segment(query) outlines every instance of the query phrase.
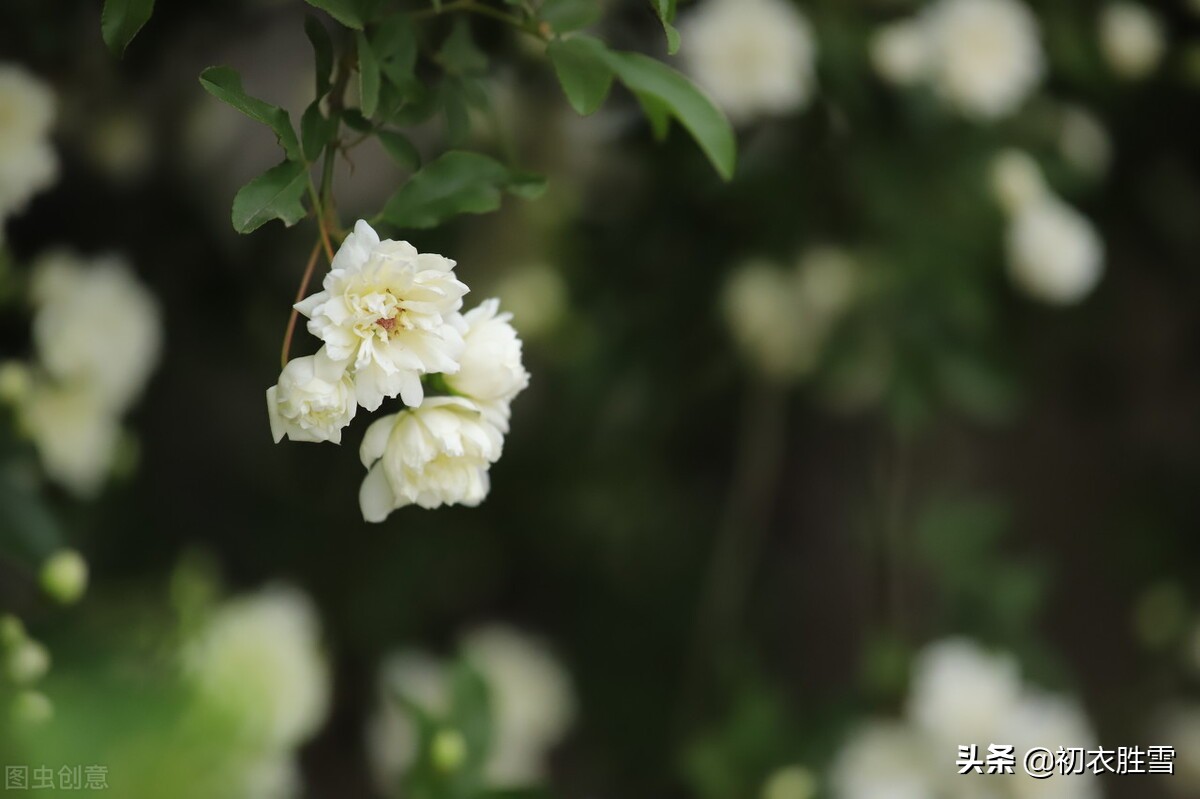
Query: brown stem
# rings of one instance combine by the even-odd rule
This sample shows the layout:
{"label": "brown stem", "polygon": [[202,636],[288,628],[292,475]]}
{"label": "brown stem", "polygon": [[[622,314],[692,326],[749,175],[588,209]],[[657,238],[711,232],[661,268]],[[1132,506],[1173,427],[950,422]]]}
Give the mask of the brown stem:
{"label": "brown stem", "polygon": [[[295,303],[299,303],[304,297],[313,274],[321,251],[321,243],[317,242],[314,246],[303,275],[296,297]],[[281,365],[285,367],[289,359],[290,348],[299,312],[293,307],[290,314],[282,347],[281,358]]]}

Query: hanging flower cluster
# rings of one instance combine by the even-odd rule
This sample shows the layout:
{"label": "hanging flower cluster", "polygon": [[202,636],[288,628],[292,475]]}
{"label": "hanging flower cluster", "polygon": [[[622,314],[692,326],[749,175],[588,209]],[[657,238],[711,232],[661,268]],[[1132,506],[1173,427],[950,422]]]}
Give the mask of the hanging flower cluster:
{"label": "hanging flower cluster", "polygon": [[359,453],[368,472],[360,493],[360,505],[366,521],[381,522],[395,509],[414,504],[428,509],[450,504],[477,505],[488,495],[488,468],[499,459],[514,397],[528,385],[529,376],[522,365],[522,343],[496,300],[488,300],[465,314],[460,311],[468,288],[454,273],[455,262],[438,254],[420,253],[409,243],[381,239],[367,222],[360,220],[334,257],[321,290],[294,306],[308,319],[308,330],[324,343],[316,354],[290,360],[266,395],[274,440],[340,443],[342,431],[354,419],[358,406],[374,412],[384,400],[399,397],[407,409],[376,420],[367,430]]}

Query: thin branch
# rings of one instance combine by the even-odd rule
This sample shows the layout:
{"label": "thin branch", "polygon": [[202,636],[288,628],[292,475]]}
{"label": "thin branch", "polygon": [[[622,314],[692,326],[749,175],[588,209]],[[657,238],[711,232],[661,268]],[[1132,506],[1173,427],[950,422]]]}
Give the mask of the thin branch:
{"label": "thin branch", "polygon": [[[297,293],[295,303],[299,303],[305,296],[321,251],[321,242],[317,241],[314,245],[312,252],[309,258],[300,284]],[[293,307],[289,317],[281,352],[281,366],[285,367],[289,360],[290,348],[299,312]]]}

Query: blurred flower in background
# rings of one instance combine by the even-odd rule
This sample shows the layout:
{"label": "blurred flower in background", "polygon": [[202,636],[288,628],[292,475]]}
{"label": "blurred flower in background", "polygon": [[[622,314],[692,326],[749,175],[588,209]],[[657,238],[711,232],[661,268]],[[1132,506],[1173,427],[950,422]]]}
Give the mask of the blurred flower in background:
{"label": "blurred flower in background", "polygon": [[1111,68],[1120,77],[1132,80],[1144,78],[1157,67],[1164,54],[1166,46],[1165,37],[1161,20],[1151,9],[1139,3],[1120,1],[1105,4],[1100,16],[1099,33],[1101,50]]}
{"label": "blurred flower in background", "polygon": [[32,196],[50,186],[58,176],[59,166],[58,158],[49,139],[50,130],[55,118],[55,97],[49,87],[20,66],[0,62],[0,241],[3,241],[3,223],[10,216],[23,210]]}
{"label": "blurred flower in background", "polygon": [[687,69],[734,122],[745,123],[757,117],[785,114],[806,106],[816,90],[815,60],[818,47],[810,24],[795,5],[784,0],[705,0],[680,20],[681,35],[688,43],[680,50]]}

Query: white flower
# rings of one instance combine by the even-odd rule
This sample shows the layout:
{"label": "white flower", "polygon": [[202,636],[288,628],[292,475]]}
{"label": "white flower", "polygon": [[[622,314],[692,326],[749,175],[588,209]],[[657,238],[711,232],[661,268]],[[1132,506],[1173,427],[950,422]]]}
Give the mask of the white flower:
{"label": "white flower", "polygon": [[407,651],[393,654],[386,658],[380,669],[379,682],[379,708],[368,724],[367,747],[372,774],[381,793],[388,794],[417,757],[419,738],[407,711],[398,703],[401,699],[438,718],[449,710],[449,680],[445,664],[425,652]]}
{"label": "white flower", "polygon": [[467,313],[455,318],[455,323],[466,345],[459,360],[460,370],[444,379],[451,390],[472,400],[484,411],[486,417],[503,431],[507,431],[508,405],[529,384],[529,375],[522,364],[522,343],[511,324],[512,314],[499,312],[499,302],[495,299],[489,299]]}
{"label": "white flower", "polygon": [[833,798],[838,799],[926,799],[937,795],[935,788],[936,779],[931,772],[927,751],[920,735],[902,724],[877,721],[866,724],[854,733],[838,754],[832,767],[830,780]]}
{"label": "white flower", "polygon": [[1015,214],[1031,204],[1044,198],[1049,191],[1040,168],[1035,160],[1026,152],[1013,149],[1005,149],[994,157],[991,166],[991,190],[997,201],[1008,214]]}
{"label": "white flower", "polygon": [[340,445],[342,431],[354,418],[357,408],[355,386],[346,368],[346,364],[332,361],[323,346],[315,355],[295,358],[287,363],[280,375],[278,384],[268,389],[266,393],[272,434],[277,444],[285,436],[294,441],[321,442],[326,440]]}
{"label": "white flower", "polygon": [[467,286],[455,279],[454,262],[437,254],[421,254],[409,242],[381,241],[375,231],[361,219],[341,246],[323,283],[324,289],[294,306],[309,319],[308,331],[324,341],[330,358],[337,361],[350,360],[359,404],[369,410],[376,410],[384,399],[399,395],[408,406],[419,406],[424,395],[420,376],[429,373],[454,373],[464,343],[449,317],[460,308]]}
{"label": "white flower", "polygon": [[[1096,748],[1095,735],[1081,707],[1075,702],[1063,697],[1036,690],[1026,690],[1025,694],[998,725],[994,737],[997,744],[1001,739],[1006,744],[1013,744],[1016,752],[1025,752],[1035,747],[1044,747],[1056,752],[1058,747],[1081,748],[1086,751]],[[1050,799],[1058,797],[1065,799],[1091,799],[1099,795],[1095,775],[1088,773],[1073,775],[1068,780],[1038,779],[1031,777],[1018,766],[1012,783],[1013,795],[1022,799]]]}
{"label": "white flower", "polygon": [[1044,57],[1036,18],[1025,5],[1017,0],[938,0],[924,14],[921,21],[931,44],[931,78],[936,91],[965,115],[980,120],[991,120],[1011,114],[1039,83],[1045,70]]}
{"label": "white flower", "polygon": [[1103,175],[1107,170],[1112,157],[1112,145],[1108,134],[1101,122],[1090,112],[1080,106],[1066,106],[1061,109],[1059,116],[1060,125],[1058,147],[1065,160],[1082,173],[1093,176]]}
{"label": "white flower", "polygon": [[287,751],[272,753],[249,764],[239,776],[236,796],[240,796],[246,799],[290,799],[301,796],[303,788],[300,770],[294,755]]}
{"label": "white flower", "polygon": [[140,283],[123,260],[109,256],[86,261],[62,252],[43,256],[34,267],[30,292],[37,311],[32,325],[35,347],[44,369],[56,379],[84,385],[116,414],[126,410],[143,390],[160,356],[162,332],[159,307],[153,295]]}
{"label": "white flower", "polygon": [[489,487],[488,467],[500,457],[503,441],[501,431],[486,419],[479,407],[463,397],[430,397],[419,407],[379,419],[368,428],[360,449],[361,462],[370,470],[360,489],[360,506],[366,521],[381,522],[393,510],[413,504],[429,509],[448,504],[478,505],[487,495]]}
{"label": "white flower", "polygon": [[53,384],[39,380],[34,386],[19,411],[22,427],[34,444],[47,475],[79,497],[88,498],[95,496],[112,470],[121,433],[119,422],[108,406],[95,392],[76,384]]}
{"label": "white flower", "polygon": [[858,285],[857,264],[851,256],[837,248],[823,247],[811,250],[802,257],[794,270],[784,270],[764,261],[751,261],[736,269],[725,288],[722,301],[725,318],[735,340],[749,360],[769,379],[787,381],[797,379],[811,372],[817,365],[829,334],[854,297]]}
{"label": "white flower", "polygon": [[911,85],[925,78],[931,65],[931,45],[925,26],[918,20],[905,20],[884,26],[872,38],[870,49],[872,63],[877,73],[890,83],[905,86]]}
{"label": "white flower", "polygon": [[988,653],[972,642],[964,639],[950,639],[929,645],[917,658],[914,668],[908,707],[909,716],[919,728],[929,734],[935,745],[954,747],[960,744],[990,742],[998,724],[1018,701],[1022,688],[1017,662],[1009,656]]}
{"label": "white flower", "polygon": [[[489,782],[502,787],[522,786],[542,776],[545,758],[551,748],[562,739],[574,717],[574,699],[568,675],[543,642],[504,625],[493,625],[469,632],[462,640],[462,654],[488,685],[493,727],[492,743],[484,769]],[[381,708],[368,727],[368,750],[376,782],[384,793],[391,789],[417,756],[419,738],[408,713],[396,703],[401,698],[440,720],[451,710],[451,673],[448,664],[422,651],[405,651],[386,658],[380,673]]]}
{"label": "white flower", "polygon": [[184,649],[184,666],[196,689],[203,706],[231,720],[248,738],[269,748],[279,749],[298,745],[311,736],[323,722],[327,712],[330,684],[328,669],[319,645],[319,624],[312,603],[299,590],[283,587],[270,587],[252,595],[231,599],[218,608],[194,640]]}
{"label": "white flower", "polygon": [[1158,16],[1145,6],[1130,2],[1111,2],[1101,12],[1099,27],[1100,46],[1103,54],[1112,69],[1120,76],[1129,79],[1136,79],[1146,76],[1158,66],[1166,47],[1163,25]]}
{"label": "white flower", "polygon": [[575,709],[570,680],[562,666],[545,644],[511,627],[494,625],[472,631],[463,640],[463,653],[488,684],[493,713],[494,731],[492,747],[485,770],[489,782],[502,786],[516,786],[532,784],[544,775],[546,757],[552,747],[562,739],[573,721]]}
{"label": "white flower", "polygon": [[813,93],[815,78],[814,64],[816,44],[809,22],[792,4],[783,0],[709,0],[680,21],[681,55],[687,70],[734,122],[747,122],[757,116],[787,113],[806,106]]}
{"label": "white flower", "polygon": [[23,210],[32,196],[52,184],[58,173],[58,159],[49,141],[49,132],[55,117],[55,97],[46,85],[20,67],[10,64],[0,64],[0,224],[9,215]]}
{"label": "white flower", "polygon": [[1032,297],[1053,304],[1070,304],[1078,302],[1091,291],[1100,279],[1103,269],[1103,244],[1091,223],[1074,209],[1056,198],[1048,196],[1025,207],[1014,217],[1008,232],[1009,271],[1013,282]]}

